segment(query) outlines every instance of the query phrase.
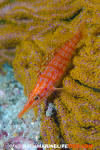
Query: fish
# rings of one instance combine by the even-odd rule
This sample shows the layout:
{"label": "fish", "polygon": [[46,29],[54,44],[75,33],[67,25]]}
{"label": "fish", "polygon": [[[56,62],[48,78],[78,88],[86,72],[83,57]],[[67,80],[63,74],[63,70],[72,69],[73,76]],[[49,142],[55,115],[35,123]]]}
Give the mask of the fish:
{"label": "fish", "polygon": [[44,73],[41,73],[38,79],[35,87],[31,92],[29,96],[28,100],[21,112],[18,114],[18,118],[22,118],[23,115],[31,109],[42,103],[44,101],[56,90],[60,88],[57,88],[58,84],[59,86],[59,82],[62,78],[67,68],[69,63],[71,60],[73,53],[75,50],[76,45],[78,44],[82,37],[82,35],[83,29],[80,27],[74,36],[65,43],[59,50],[59,51],[54,54],[54,56],[48,64],[43,72]]}

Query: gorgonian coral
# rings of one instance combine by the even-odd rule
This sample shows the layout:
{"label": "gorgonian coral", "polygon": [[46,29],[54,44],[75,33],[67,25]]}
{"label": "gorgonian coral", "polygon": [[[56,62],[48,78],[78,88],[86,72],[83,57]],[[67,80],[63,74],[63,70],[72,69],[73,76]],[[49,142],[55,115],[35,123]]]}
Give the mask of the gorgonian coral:
{"label": "gorgonian coral", "polygon": [[27,33],[27,28],[25,24],[26,24],[26,22],[22,24],[20,24],[12,19],[10,18],[9,20],[9,11],[11,11],[14,4],[13,1],[7,1],[9,0],[5,1],[7,0],[3,1],[0,1],[0,68],[2,65],[3,64],[8,61],[10,63],[12,63],[15,53],[16,47],[21,41]]}
{"label": "gorgonian coral", "polygon": [[44,144],[48,144],[46,143],[53,144],[60,144],[59,131],[59,129],[54,121],[55,120],[51,117],[49,117],[43,116],[45,117],[42,116],[43,121],[42,122],[41,133],[42,139],[43,137]]}
{"label": "gorgonian coral", "polygon": [[[44,117],[41,129],[43,141],[50,143],[50,133],[47,128],[50,127],[52,133],[53,139],[60,131],[66,143],[92,144],[98,149],[99,142],[98,141],[98,122],[99,100],[99,91],[100,86],[99,79],[99,54],[100,56],[99,48],[100,37],[99,39],[100,30],[99,1],[92,0],[88,1],[82,0],[83,1],[75,0],[66,0],[58,1],[60,0],[41,1],[43,0],[35,1],[30,0],[28,1],[24,0],[18,1],[11,3],[5,3],[0,9],[0,16],[5,26],[1,26],[2,29],[0,33],[1,37],[0,42],[0,50],[5,49],[16,48],[16,55],[13,64],[16,78],[22,83],[25,89],[25,94],[28,96],[30,92],[34,87],[38,78],[40,72],[41,72],[45,69],[46,65],[52,58],[54,54],[66,41],[72,37],[82,21],[86,19],[86,37],[77,45],[76,52],[77,50],[76,56],[72,60],[73,64],[70,69],[68,75],[65,75],[62,84],[64,90],[54,102],[57,110],[58,125],[54,120],[47,117]],[[55,128],[59,128],[55,134],[54,136],[52,132]],[[44,135],[45,130],[46,139]],[[46,127],[43,127],[45,123]]]}

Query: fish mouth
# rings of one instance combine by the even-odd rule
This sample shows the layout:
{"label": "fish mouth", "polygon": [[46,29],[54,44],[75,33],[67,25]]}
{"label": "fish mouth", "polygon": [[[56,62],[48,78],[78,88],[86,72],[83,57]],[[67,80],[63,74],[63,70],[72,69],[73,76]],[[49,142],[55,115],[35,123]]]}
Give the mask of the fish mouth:
{"label": "fish mouth", "polygon": [[18,118],[22,118],[24,114],[28,112],[28,111],[41,103],[41,100],[37,100],[39,101],[33,101],[35,102],[29,101],[27,101],[27,102],[24,106],[23,110],[18,114]]}
{"label": "fish mouth", "polygon": [[26,103],[24,106],[24,107],[20,113],[18,114],[18,118],[22,118],[24,114],[30,110],[31,108],[31,107],[30,103]]}

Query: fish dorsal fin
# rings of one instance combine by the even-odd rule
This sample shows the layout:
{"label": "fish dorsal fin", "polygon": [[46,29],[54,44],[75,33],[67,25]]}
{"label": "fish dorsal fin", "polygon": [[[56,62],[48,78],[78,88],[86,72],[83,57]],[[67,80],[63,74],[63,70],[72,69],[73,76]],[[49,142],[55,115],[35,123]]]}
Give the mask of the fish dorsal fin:
{"label": "fish dorsal fin", "polygon": [[66,42],[61,43],[63,44],[59,43],[61,44],[59,45],[55,48],[49,51],[47,51],[45,55],[41,58],[40,62],[40,66],[37,66],[37,70],[36,71],[38,75],[38,77],[42,74],[40,73],[44,73],[43,72],[48,65],[50,61],[54,58],[57,53],[66,43]]}

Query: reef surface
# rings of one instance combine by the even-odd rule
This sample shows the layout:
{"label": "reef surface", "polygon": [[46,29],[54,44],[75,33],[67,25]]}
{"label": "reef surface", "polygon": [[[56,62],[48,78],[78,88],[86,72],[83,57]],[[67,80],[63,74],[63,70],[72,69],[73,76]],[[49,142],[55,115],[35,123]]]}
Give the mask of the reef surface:
{"label": "reef surface", "polygon": [[[38,144],[42,142],[39,140],[40,136],[40,117],[37,118],[37,120],[34,120],[34,114],[32,110],[27,114],[27,118],[25,118],[22,120],[17,118],[17,116],[19,112],[22,108],[23,104],[26,103],[27,99],[23,92],[23,86],[14,78],[14,74],[13,69],[10,65],[6,64],[3,65],[3,70],[5,73],[4,75],[0,74],[0,150],[5,150],[3,149],[9,150],[13,149],[20,150],[18,149],[25,150],[34,150],[38,148],[31,148],[35,145],[33,144]],[[26,144],[26,148],[25,146]]]}

